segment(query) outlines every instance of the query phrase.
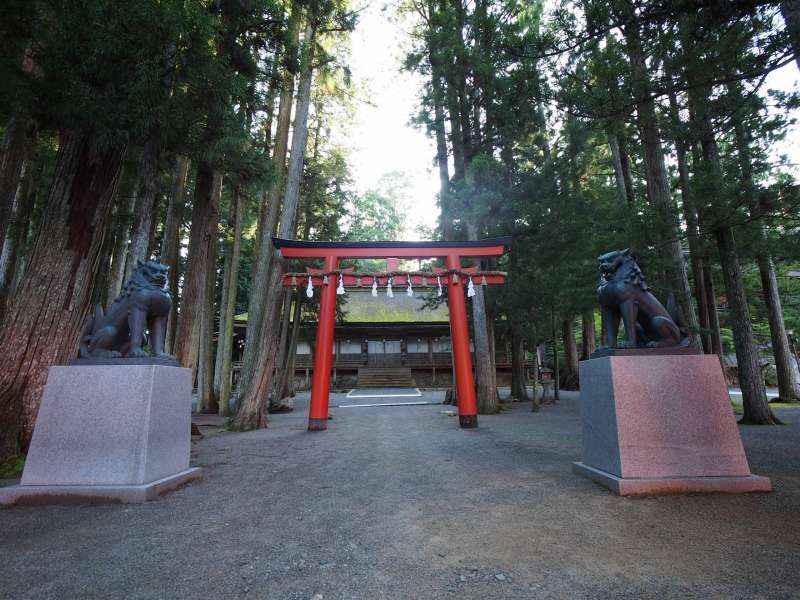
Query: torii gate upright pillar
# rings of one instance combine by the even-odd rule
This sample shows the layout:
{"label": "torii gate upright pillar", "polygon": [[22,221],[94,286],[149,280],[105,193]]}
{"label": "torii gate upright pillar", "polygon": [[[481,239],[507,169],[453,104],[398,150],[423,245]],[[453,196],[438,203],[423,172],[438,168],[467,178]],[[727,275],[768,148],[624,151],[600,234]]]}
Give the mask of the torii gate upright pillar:
{"label": "torii gate upright pillar", "polygon": [[[455,282],[453,277],[448,277],[448,307],[450,316],[451,332],[451,342],[453,357],[456,397],[459,415],[459,423],[462,428],[476,428],[478,423],[476,394],[474,383],[472,357],[470,351],[469,331],[466,313],[466,306],[463,287],[459,277]],[[460,257],[456,255],[450,254],[446,256],[446,269],[455,270],[461,270]]]}
{"label": "torii gate upright pillar", "polygon": [[[338,280],[337,275],[331,275],[327,285],[322,286],[319,314],[319,322],[317,327],[313,373],[309,414],[308,429],[314,431],[327,429],[329,405],[330,377],[332,368],[335,319],[336,291]],[[339,259],[334,256],[325,256],[324,268],[326,272],[338,270]]]}

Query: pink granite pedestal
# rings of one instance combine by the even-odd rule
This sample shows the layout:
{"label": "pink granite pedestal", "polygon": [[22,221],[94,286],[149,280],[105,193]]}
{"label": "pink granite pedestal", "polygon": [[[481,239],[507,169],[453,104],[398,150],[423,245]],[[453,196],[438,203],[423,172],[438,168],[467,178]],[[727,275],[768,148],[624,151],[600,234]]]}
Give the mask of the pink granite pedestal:
{"label": "pink granite pedestal", "polygon": [[653,355],[647,356],[609,356],[580,362],[581,408],[583,427],[583,461],[574,463],[574,470],[621,495],[648,495],[705,492],[739,493],[772,490],[770,479],[751,474],[730,402],[719,360],[715,355]]}

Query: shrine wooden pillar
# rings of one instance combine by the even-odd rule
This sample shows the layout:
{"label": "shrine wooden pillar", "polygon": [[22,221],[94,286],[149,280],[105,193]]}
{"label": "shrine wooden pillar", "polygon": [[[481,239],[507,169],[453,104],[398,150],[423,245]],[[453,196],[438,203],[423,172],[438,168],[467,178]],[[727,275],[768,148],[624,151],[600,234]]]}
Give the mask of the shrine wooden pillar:
{"label": "shrine wooden pillar", "polygon": [[[453,359],[457,401],[459,416],[459,423],[462,428],[474,428],[478,425],[476,396],[473,373],[472,357],[470,353],[470,345],[464,286],[460,276],[456,277],[448,276],[448,305],[450,317]],[[461,270],[460,255],[448,254],[446,258],[446,267],[450,270]]]}
{"label": "shrine wooden pillar", "polygon": [[[317,328],[308,427],[309,431],[327,430],[329,403],[329,396],[333,358],[333,351],[335,320],[336,292],[338,281],[337,275],[328,275],[328,285],[321,286],[321,296],[318,327]],[[327,273],[338,269],[339,259],[334,256],[325,256],[324,269]]]}

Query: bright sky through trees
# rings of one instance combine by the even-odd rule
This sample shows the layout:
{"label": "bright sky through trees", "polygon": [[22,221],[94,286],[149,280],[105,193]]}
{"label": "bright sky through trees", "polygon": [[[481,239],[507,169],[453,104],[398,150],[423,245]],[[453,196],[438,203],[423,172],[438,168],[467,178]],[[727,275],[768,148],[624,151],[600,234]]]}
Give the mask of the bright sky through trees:
{"label": "bright sky through trees", "polygon": [[361,193],[375,186],[382,175],[396,170],[406,173],[411,184],[408,220],[404,237],[418,240],[417,225],[434,226],[439,213],[435,198],[439,185],[434,163],[435,144],[423,131],[409,125],[409,121],[418,104],[417,96],[425,83],[417,74],[400,71],[401,59],[409,42],[410,25],[397,20],[395,5],[372,1],[359,13],[360,17],[353,36],[350,62],[356,89],[363,88],[358,97],[369,102],[359,101],[356,106],[356,120],[343,132],[347,136],[343,143],[352,148],[350,160],[356,185]]}

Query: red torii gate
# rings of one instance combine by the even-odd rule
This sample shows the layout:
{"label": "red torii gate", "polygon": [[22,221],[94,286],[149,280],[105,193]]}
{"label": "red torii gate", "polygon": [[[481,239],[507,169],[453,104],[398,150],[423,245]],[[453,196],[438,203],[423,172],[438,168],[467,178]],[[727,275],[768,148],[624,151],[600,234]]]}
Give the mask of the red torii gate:
{"label": "red torii gate", "polygon": [[504,237],[474,241],[453,242],[431,241],[406,242],[400,241],[360,242],[313,242],[272,238],[273,246],[286,258],[324,259],[324,269],[307,269],[307,274],[288,273],[283,276],[283,286],[296,286],[300,277],[311,281],[312,285],[322,287],[313,371],[308,430],[314,431],[327,429],[330,383],[333,357],[336,293],[340,275],[344,286],[361,287],[365,277],[371,286],[374,281],[383,286],[394,277],[402,277],[395,284],[428,285],[426,274],[421,272],[406,273],[398,272],[359,274],[339,270],[339,261],[344,258],[412,258],[416,259],[445,258],[446,269],[436,269],[429,276],[446,278],[451,330],[452,347],[460,427],[466,428],[477,427],[477,409],[464,294],[464,283],[472,276],[481,278],[476,284],[503,284],[506,274],[498,272],[482,272],[475,268],[461,268],[461,257],[487,257],[502,256],[511,246],[511,237]]}

